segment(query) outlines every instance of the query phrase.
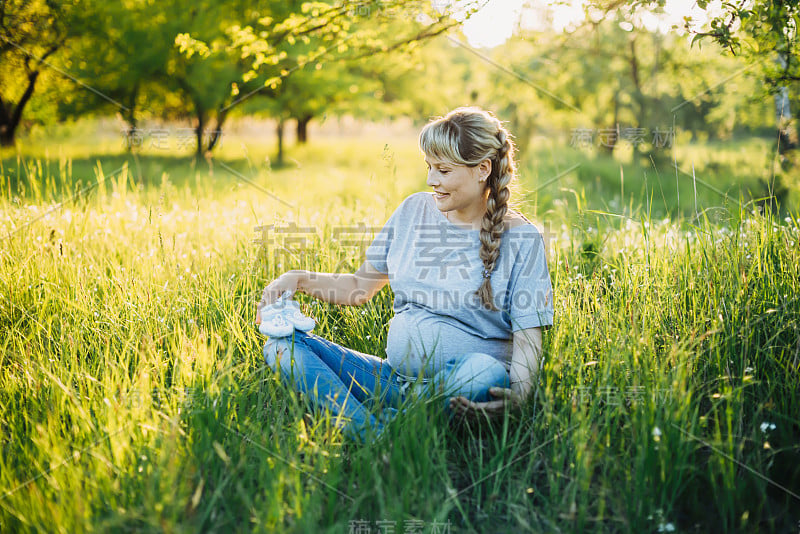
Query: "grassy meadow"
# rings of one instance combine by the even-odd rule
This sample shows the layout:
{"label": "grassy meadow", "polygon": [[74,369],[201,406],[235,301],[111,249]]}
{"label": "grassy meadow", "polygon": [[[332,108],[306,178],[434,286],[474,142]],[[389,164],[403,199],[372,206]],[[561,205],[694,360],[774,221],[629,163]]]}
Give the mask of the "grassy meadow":
{"label": "grassy meadow", "polygon": [[[800,232],[797,219],[798,191],[788,186],[781,212],[761,214],[759,199],[768,194],[773,160],[770,141],[755,139],[696,145],[681,138],[659,160],[637,161],[623,148],[614,159],[569,147],[569,136],[537,138],[521,163],[517,206],[546,230],[557,323],[544,336],[545,363],[537,392],[521,413],[482,427],[450,427],[434,402],[415,404],[374,443],[359,446],[344,440],[329,417],[306,415],[304,401],[274,377],[260,355],[264,339],[254,327],[254,306],[265,284],[288,268],[305,268],[327,272],[356,270],[369,237],[408,193],[426,189],[424,166],[412,133],[313,137],[307,146],[288,146],[285,166],[275,166],[273,140],[234,131],[211,158],[197,161],[178,147],[125,152],[118,132],[101,134],[84,124],[31,139],[0,157],[0,532],[23,531],[506,532],[800,532]],[[388,286],[363,308],[335,307],[298,294],[304,310],[319,321],[315,333],[363,352],[382,355],[392,299]]]}

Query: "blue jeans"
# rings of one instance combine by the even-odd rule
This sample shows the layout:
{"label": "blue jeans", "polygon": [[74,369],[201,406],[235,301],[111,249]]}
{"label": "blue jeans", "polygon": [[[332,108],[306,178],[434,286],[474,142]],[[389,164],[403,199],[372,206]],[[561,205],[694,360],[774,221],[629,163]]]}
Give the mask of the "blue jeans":
{"label": "blue jeans", "polygon": [[[492,399],[488,389],[492,387],[509,388],[509,374],[498,360],[484,353],[469,353],[449,360],[430,377],[406,377],[397,373],[385,359],[355,351],[309,333],[295,331],[293,336],[276,340],[272,339],[264,346],[264,354],[267,364],[287,382],[305,394],[316,408],[326,410],[344,422],[344,432],[363,441],[368,432],[381,433],[384,424],[410,395],[411,386],[419,386],[420,397],[442,395],[445,399],[445,409],[449,411],[447,397],[462,396],[477,402],[485,402]],[[371,409],[377,404],[385,408],[383,418],[376,418]]]}

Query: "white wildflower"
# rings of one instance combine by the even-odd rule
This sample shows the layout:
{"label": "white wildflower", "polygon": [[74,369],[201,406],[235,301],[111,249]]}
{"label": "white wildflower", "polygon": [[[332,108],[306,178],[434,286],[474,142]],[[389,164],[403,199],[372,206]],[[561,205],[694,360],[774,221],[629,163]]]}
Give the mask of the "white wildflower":
{"label": "white wildflower", "polygon": [[769,431],[776,429],[776,425],[774,423],[768,422],[762,422],[760,426],[760,429],[762,433],[766,433]]}

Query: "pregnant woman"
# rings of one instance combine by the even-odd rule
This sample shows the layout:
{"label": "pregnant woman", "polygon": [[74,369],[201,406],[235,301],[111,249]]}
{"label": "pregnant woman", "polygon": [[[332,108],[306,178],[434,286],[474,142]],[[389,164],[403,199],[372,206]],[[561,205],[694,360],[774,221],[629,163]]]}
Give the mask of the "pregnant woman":
{"label": "pregnant woman", "polygon": [[[363,439],[370,433],[379,434],[385,418],[376,418],[369,405],[398,407],[410,392],[411,384],[423,395],[443,395],[452,414],[465,417],[497,416],[520,405],[532,390],[541,364],[542,328],[553,324],[552,291],[542,235],[524,216],[509,209],[510,185],[515,175],[514,146],[505,127],[490,113],[476,108],[460,108],[424,126],[419,141],[428,169],[427,184],[433,191],[414,193],[402,202],[368,248],[362,266],[353,274],[323,273],[295,270],[284,273],[265,287],[256,318],[272,334],[263,351],[268,364],[290,384],[307,395],[317,408],[329,410],[343,422],[346,434]],[[394,314],[389,326],[385,359],[357,352],[310,333],[295,301],[285,300],[298,291],[334,304],[363,305],[388,283],[394,292]]]}

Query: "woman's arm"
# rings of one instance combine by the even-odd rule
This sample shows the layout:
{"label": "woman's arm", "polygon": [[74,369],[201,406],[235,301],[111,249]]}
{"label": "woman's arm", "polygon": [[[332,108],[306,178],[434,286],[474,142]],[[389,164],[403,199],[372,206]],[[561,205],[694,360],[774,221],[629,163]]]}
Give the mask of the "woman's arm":
{"label": "woman's arm", "polygon": [[542,334],[540,326],[514,332],[513,337],[512,359],[510,367],[511,389],[495,388],[490,388],[490,394],[498,399],[486,402],[478,402],[470,401],[464,397],[454,397],[450,399],[450,405],[454,412],[469,419],[482,419],[486,417],[502,417],[505,411],[511,408],[518,407],[531,392],[536,381],[541,363],[542,341]]}
{"label": "woman's arm", "polygon": [[360,268],[354,273],[324,273],[305,271],[294,271],[300,273],[298,277],[297,290],[329,303],[344,305],[362,305],[368,301],[388,283],[388,275],[377,270],[365,260]]}
{"label": "woman's arm", "polygon": [[273,281],[265,289],[258,305],[259,315],[261,308],[274,302],[286,291],[297,292],[302,292],[329,303],[345,305],[362,305],[369,300],[389,282],[388,275],[377,270],[365,260],[356,273],[323,273],[301,270],[288,271]]}
{"label": "woman's arm", "polygon": [[542,341],[542,332],[541,327],[534,327],[513,332],[513,346],[510,373],[511,389],[523,398],[527,397],[536,381],[541,365]]}

